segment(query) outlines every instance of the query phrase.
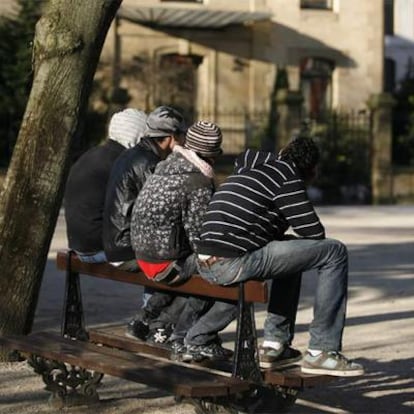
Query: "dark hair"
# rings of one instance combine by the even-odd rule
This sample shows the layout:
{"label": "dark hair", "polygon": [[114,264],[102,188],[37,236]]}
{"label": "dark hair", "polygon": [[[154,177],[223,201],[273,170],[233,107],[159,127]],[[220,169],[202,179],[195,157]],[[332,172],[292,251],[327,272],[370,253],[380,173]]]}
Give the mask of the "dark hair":
{"label": "dark hair", "polygon": [[200,159],[201,159],[210,165],[213,165],[212,159],[214,159],[218,157],[216,156],[206,157],[206,156],[199,153],[200,152],[195,152]]}
{"label": "dark hair", "polygon": [[320,159],[320,153],[318,147],[312,138],[299,136],[295,138],[282,149],[279,155],[279,159],[286,162],[295,164],[303,178],[306,179],[312,174]]}
{"label": "dark hair", "polygon": [[169,135],[164,135],[166,136],[159,137],[149,138],[152,140],[156,142],[160,143],[165,140],[168,136],[171,136]]}

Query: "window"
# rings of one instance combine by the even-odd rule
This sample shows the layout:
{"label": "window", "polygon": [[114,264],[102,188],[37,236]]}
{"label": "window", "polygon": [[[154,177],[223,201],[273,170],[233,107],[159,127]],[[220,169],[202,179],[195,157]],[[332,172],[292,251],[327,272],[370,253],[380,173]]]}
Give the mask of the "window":
{"label": "window", "polygon": [[333,0],[301,0],[300,5],[301,9],[332,9],[332,4]]}
{"label": "window", "polygon": [[307,115],[315,119],[321,118],[325,113],[331,109],[332,105],[332,75],[334,68],[334,63],[327,59],[311,57],[313,58],[303,58],[300,64],[301,88],[304,98],[304,103]]}

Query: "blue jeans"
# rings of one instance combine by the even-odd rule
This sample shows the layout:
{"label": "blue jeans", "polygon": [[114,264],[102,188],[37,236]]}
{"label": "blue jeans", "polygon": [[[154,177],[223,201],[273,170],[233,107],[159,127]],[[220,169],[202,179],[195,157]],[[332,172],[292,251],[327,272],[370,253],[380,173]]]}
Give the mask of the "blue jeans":
{"label": "blue jeans", "polygon": [[102,263],[107,262],[107,258],[104,251],[101,251],[91,254],[84,253],[76,251],[77,257],[78,255],[79,260],[85,263]]}
{"label": "blue jeans", "polygon": [[174,326],[177,322],[184,309],[186,301],[186,297],[179,296],[171,292],[154,291],[153,295],[149,299],[146,306],[143,310],[147,317],[150,331],[160,328],[164,328]]}
{"label": "blue jeans", "polygon": [[179,338],[184,338],[185,345],[206,345],[219,340],[218,332],[222,330],[230,323],[234,320],[237,314],[237,303],[217,300],[192,296],[189,296],[186,300],[184,308],[181,313],[171,339],[175,340]]}
{"label": "blue jeans", "polygon": [[348,276],[348,254],[345,245],[334,239],[315,240],[294,238],[289,240],[273,241],[262,248],[236,258],[224,258],[216,262],[209,267],[199,266],[199,272],[204,278],[212,283],[226,285],[251,279],[272,280],[272,285],[268,308],[268,313],[264,326],[264,338],[268,340],[276,340],[289,345],[293,337],[295,318],[296,314],[300,287],[300,279],[302,272],[314,269],[318,269],[318,282],[316,288],[314,304],[314,318],[310,325],[310,337],[309,348],[327,351],[337,351],[341,350],[346,308]]}
{"label": "blue jeans", "polygon": [[[161,295],[159,301],[152,298],[147,303],[152,305],[158,301],[160,304],[157,309],[164,307],[157,318],[151,321],[150,325],[150,329],[161,327],[171,324],[176,325],[170,340],[184,339],[186,345],[205,345],[218,340],[218,332],[225,328],[236,316],[237,312],[237,306],[235,302],[217,301],[210,298],[206,298],[186,295],[182,296],[171,293],[163,293],[165,299],[169,295],[172,300],[170,305],[162,305],[163,299]],[[184,282],[186,280],[197,271],[196,255],[192,254],[178,264],[181,268],[180,274]]]}
{"label": "blue jeans", "polygon": [[131,259],[117,264],[111,263],[114,266],[118,268],[116,269],[132,272],[137,272],[139,269],[138,265],[135,259]]}

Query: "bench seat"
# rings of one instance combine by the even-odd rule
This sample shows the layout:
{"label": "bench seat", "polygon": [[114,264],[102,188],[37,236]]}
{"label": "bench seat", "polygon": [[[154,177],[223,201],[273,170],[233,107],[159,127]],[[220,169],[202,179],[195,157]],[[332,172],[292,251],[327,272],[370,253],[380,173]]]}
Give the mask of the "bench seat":
{"label": "bench seat", "polygon": [[93,343],[73,340],[48,332],[41,332],[26,336],[8,336],[0,337],[0,344],[6,347],[20,351],[21,353],[37,355],[49,360],[67,363],[73,366],[95,371],[113,376],[159,388],[178,396],[193,398],[198,398],[210,396],[224,396],[249,390],[249,383],[239,379],[198,369],[193,369],[188,366],[170,361],[164,361],[141,355],[134,354],[130,352],[97,345]]}
{"label": "bench seat", "polygon": [[[266,303],[268,299],[267,283],[253,280],[230,286],[222,286],[210,284],[198,275],[194,275],[186,282],[177,286],[168,286],[148,280],[142,272],[123,271],[107,263],[97,264],[82,263],[72,251],[59,251],[57,255],[57,268],[66,272],[66,281],[61,334],[44,332],[23,336],[0,336],[0,345],[30,356],[28,362],[43,379],[51,396],[49,402],[58,408],[84,404],[95,404],[99,399],[97,388],[104,374],[110,375],[163,390],[176,396],[178,400],[185,399],[195,404],[197,412],[209,414],[216,405],[253,413],[256,406],[271,407],[272,411],[286,410],[293,404],[299,391],[305,388],[331,381],[334,377],[304,374],[297,365],[283,370],[261,369],[259,363],[254,311],[254,303]],[[170,351],[164,347],[125,337],[125,326],[92,328],[85,326],[80,282],[84,275],[138,285],[190,295],[236,301],[238,305],[237,325],[233,361],[216,361],[206,360],[199,363],[182,363],[170,360]]]}
{"label": "bench seat", "polygon": [[[117,348],[132,352],[148,354],[163,358],[169,358],[170,354],[170,350],[146,342],[128,338],[124,336],[125,325],[113,325],[108,327],[91,328],[88,332],[90,341],[96,343],[111,347]],[[314,386],[332,381],[335,377],[324,375],[308,374],[301,372],[299,365],[294,365],[284,369],[262,369],[264,382],[268,384],[297,388],[305,388]],[[231,363],[222,363],[208,361],[197,363],[198,366],[202,365],[211,368],[231,372]],[[194,363],[188,365],[194,367]]]}
{"label": "bench seat", "polygon": [[[87,263],[81,262],[77,256],[73,254],[69,255],[69,251],[59,251],[57,254],[57,269],[66,271],[69,265],[72,272],[76,272],[80,274],[128,283],[150,287],[155,289],[173,291],[186,294],[211,297],[219,299],[239,300],[239,286],[223,286],[211,284],[198,275],[193,275],[189,280],[184,283],[174,287],[151,281],[141,272],[132,272],[120,270],[108,263]],[[267,303],[268,297],[267,284],[264,282],[251,280],[244,284],[244,299],[246,302]]]}

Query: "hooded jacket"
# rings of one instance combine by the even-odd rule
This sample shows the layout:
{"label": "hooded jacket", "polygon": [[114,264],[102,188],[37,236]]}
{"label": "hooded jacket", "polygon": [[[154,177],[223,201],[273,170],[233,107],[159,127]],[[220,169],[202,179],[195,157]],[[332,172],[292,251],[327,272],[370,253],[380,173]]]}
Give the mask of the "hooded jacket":
{"label": "hooded jacket", "polygon": [[131,216],[134,203],[145,182],[154,170],[156,165],[161,160],[157,144],[151,139],[146,137],[141,139],[140,143],[134,147],[127,150],[117,159],[113,166],[106,191],[103,225],[103,240],[104,248],[108,261],[115,262],[133,260],[135,256],[131,246],[130,230],[131,228]]}
{"label": "hooded jacket", "polygon": [[[183,154],[193,153],[192,157],[196,157],[194,152],[176,146],[173,152],[163,161],[158,164],[153,175],[147,180],[136,201],[133,209],[131,234],[132,238],[132,245],[137,259],[154,263],[185,258],[193,252],[195,247],[195,242],[198,238],[204,214],[214,190],[213,178],[203,174],[200,169]],[[206,163],[199,159],[201,163]]]}
{"label": "hooded jacket", "polygon": [[103,209],[105,197],[105,191],[112,166],[117,157],[125,150],[124,146],[114,140],[109,139],[102,145],[91,148],[80,157],[73,165],[71,169],[66,183],[64,199],[64,206],[68,243],[70,248],[83,253],[95,253],[103,250],[102,235],[102,231]]}
{"label": "hooded jacket", "polygon": [[96,253],[103,250],[102,236],[104,201],[105,203],[105,193],[107,184],[113,164],[120,154],[127,148],[133,147],[139,142],[145,127],[146,113],[132,108],[128,108],[113,115],[110,122],[108,130],[109,139],[104,144],[92,148],[87,151],[75,162],[70,171],[66,185],[64,199],[65,216],[67,228],[68,244],[70,248],[82,253]]}
{"label": "hooded jacket", "polygon": [[307,195],[305,184],[294,164],[289,164],[278,159],[275,154],[248,150],[237,158],[233,174],[227,178],[214,195],[211,201],[202,226],[198,252],[202,254],[226,257],[237,257],[258,249],[275,240],[281,240],[289,226],[299,237],[320,239],[325,237],[325,231]]}

